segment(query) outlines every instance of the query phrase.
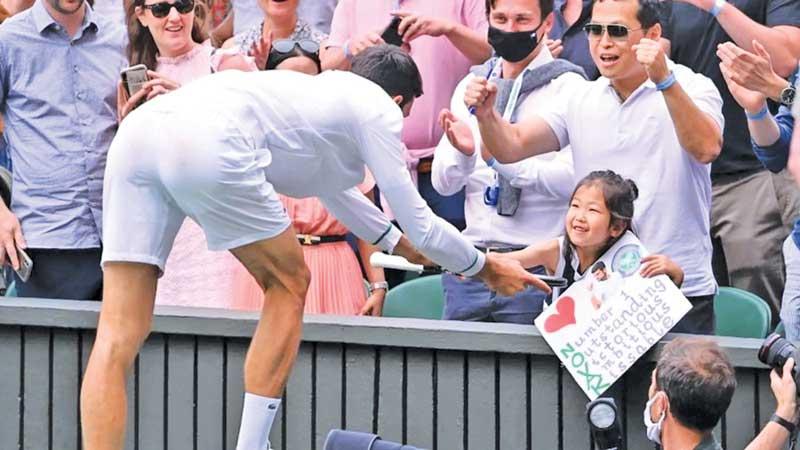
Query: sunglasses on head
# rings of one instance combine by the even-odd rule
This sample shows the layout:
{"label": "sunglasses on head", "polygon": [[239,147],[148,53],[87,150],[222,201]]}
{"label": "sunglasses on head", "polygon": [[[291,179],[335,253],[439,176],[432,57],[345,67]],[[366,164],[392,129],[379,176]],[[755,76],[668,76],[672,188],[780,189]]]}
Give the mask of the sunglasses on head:
{"label": "sunglasses on head", "polygon": [[302,51],[309,54],[315,54],[319,52],[320,48],[319,44],[314,41],[306,39],[297,40],[289,39],[280,39],[282,40],[277,40],[272,43],[272,49],[278,53],[284,54],[293,52],[296,46],[299,46]]}
{"label": "sunglasses on head", "polygon": [[631,31],[641,30],[643,28],[631,29],[624,25],[618,24],[607,24],[589,23],[584,26],[584,31],[591,37],[600,39],[606,30],[610,38],[621,40],[626,39]]}
{"label": "sunglasses on head", "polygon": [[163,18],[168,16],[173,6],[181,14],[187,14],[193,11],[195,6],[194,0],[178,0],[173,3],[162,2],[151,4],[144,4],[142,7],[150,10],[153,16],[157,18]]}

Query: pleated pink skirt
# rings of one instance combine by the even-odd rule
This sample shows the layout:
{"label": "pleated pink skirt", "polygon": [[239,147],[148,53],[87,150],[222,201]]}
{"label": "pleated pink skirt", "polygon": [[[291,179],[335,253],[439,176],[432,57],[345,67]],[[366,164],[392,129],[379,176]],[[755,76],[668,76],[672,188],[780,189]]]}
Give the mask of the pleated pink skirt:
{"label": "pleated pink skirt", "polygon": [[[337,242],[313,246],[303,246],[304,257],[311,274],[311,280],[306,300],[304,313],[312,314],[357,315],[367,300],[360,268],[356,256],[347,242]],[[263,292],[251,276],[247,274],[238,278],[235,283],[234,294],[238,308],[258,310],[263,303]]]}

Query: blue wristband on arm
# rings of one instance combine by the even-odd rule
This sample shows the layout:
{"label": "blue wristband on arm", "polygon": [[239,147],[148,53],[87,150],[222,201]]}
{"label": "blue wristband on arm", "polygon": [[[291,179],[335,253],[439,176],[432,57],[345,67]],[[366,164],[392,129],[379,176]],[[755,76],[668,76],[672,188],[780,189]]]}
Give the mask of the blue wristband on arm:
{"label": "blue wristband on arm", "polygon": [[489,160],[486,161],[487,166],[491,168],[493,167],[496,162],[496,160],[494,157],[490,157]]}
{"label": "blue wristband on arm", "polygon": [[673,72],[670,72],[669,76],[664,80],[661,82],[656,84],[656,89],[659,91],[663,91],[669,88],[676,83],[676,78]]}
{"label": "blue wristband on arm", "polygon": [[756,113],[754,114],[750,114],[749,112],[745,111],[748,120],[757,121],[764,119],[769,113],[768,107],[765,104],[762,109]]}
{"label": "blue wristband on arm", "polygon": [[714,4],[710,10],[709,11],[709,12],[712,16],[717,17],[723,8],[726,3],[727,3],[726,0],[715,0]]}

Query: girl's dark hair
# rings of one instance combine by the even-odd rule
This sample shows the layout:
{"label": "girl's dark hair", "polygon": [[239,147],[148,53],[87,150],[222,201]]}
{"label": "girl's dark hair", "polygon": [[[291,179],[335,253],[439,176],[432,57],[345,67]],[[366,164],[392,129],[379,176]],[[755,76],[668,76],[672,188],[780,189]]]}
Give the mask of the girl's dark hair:
{"label": "girl's dark hair", "polygon": [[[610,170],[592,172],[577,183],[570,200],[570,204],[579,189],[588,186],[596,186],[602,190],[606,208],[610,211],[611,223],[620,225],[626,231],[633,231],[632,223],[634,212],[634,201],[638,198],[639,192],[635,182],[625,178]],[[565,243],[563,253],[565,260],[565,264],[571,264],[572,254],[572,244],[565,229]],[[605,253],[624,233],[618,237],[610,240],[600,253]]]}
{"label": "girl's dark hair", "polygon": [[[126,8],[126,17],[129,40],[128,51],[128,59],[131,66],[139,64],[144,64],[149,70],[156,70],[158,49],[153,37],[149,29],[141,24],[137,17],[136,8],[144,5],[145,0],[125,0]],[[208,15],[207,7],[203,0],[195,0],[194,20],[191,33],[191,37],[194,42],[201,43],[207,39],[207,35],[205,26]]]}

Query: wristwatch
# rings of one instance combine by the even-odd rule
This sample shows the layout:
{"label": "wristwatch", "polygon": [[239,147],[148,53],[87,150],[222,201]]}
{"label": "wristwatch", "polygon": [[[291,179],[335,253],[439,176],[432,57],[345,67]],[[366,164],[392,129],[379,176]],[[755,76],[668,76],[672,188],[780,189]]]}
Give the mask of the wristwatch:
{"label": "wristwatch", "polygon": [[796,92],[796,88],[790,84],[785,88],[781,91],[779,99],[781,103],[789,107],[793,105],[795,98]]}
{"label": "wristwatch", "polygon": [[382,289],[386,290],[388,292],[389,285],[387,281],[380,281],[382,282],[377,282],[369,284],[369,291],[371,295],[375,290]]}

